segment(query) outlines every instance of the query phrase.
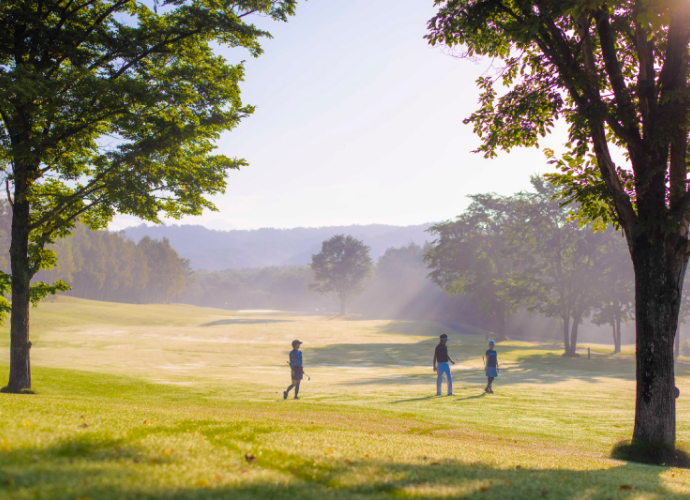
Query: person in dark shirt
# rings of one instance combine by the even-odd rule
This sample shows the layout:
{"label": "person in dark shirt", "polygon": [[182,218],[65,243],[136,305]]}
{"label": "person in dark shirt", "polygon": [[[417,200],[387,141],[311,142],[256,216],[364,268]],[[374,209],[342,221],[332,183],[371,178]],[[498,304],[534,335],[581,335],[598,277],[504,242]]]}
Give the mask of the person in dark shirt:
{"label": "person in dark shirt", "polygon": [[497,353],[494,349],[495,345],[494,341],[490,341],[489,348],[486,352],[486,365],[485,369],[488,382],[486,387],[485,392],[493,394],[492,385],[493,380],[498,376],[499,368],[497,360]]}
{"label": "person in dark shirt", "polygon": [[298,395],[301,381],[304,373],[303,368],[303,362],[302,353],[299,348],[302,342],[298,340],[294,340],[292,343],[293,350],[289,353],[289,362],[291,369],[291,373],[292,383],[283,394],[285,399],[287,399],[289,391],[293,388],[295,389],[294,395],[294,399],[299,399]]}
{"label": "person in dark shirt", "polygon": [[452,380],[450,371],[450,367],[448,363],[455,364],[455,362],[450,358],[446,344],[448,340],[448,336],[445,334],[440,335],[440,343],[436,346],[433,361],[433,370],[438,373],[437,380],[437,396],[442,395],[442,384],[443,376],[446,375],[447,387],[447,393],[449,396],[454,395],[452,391]]}

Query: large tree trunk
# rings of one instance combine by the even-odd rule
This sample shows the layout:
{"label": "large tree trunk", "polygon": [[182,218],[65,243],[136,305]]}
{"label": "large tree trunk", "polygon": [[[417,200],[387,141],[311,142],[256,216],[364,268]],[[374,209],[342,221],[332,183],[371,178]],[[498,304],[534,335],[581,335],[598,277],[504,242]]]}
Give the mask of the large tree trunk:
{"label": "large tree trunk", "polygon": [[10,368],[9,381],[5,391],[10,392],[19,392],[31,388],[30,355],[29,324],[30,292],[31,272],[28,254],[30,211],[29,203],[23,199],[25,197],[15,195],[15,199],[12,216],[12,233],[10,249],[12,296],[10,327]]}
{"label": "large tree trunk", "polygon": [[682,249],[667,242],[662,234],[654,234],[650,231],[641,232],[632,238],[631,253],[635,272],[636,348],[636,408],[633,440],[649,443],[675,445],[676,429],[675,392],[673,346],[677,326],[686,262]]}

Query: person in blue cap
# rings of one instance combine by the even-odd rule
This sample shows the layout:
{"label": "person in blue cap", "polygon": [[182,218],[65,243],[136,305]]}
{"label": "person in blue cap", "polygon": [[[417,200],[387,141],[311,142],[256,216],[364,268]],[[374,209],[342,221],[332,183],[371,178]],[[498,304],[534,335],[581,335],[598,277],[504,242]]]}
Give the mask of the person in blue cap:
{"label": "person in blue cap", "polygon": [[433,362],[433,371],[438,373],[437,380],[437,396],[442,395],[442,384],[443,376],[446,375],[447,387],[447,394],[450,396],[454,395],[452,391],[452,382],[449,363],[455,364],[455,362],[450,358],[446,344],[448,340],[448,336],[445,334],[440,335],[440,342],[436,347]]}
{"label": "person in blue cap", "polygon": [[497,358],[497,353],[494,348],[496,343],[493,340],[489,342],[489,348],[486,352],[486,363],[485,370],[488,382],[484,392],[493,394],[492,385],[493,380],[498,376],[499,368]]}
{"label": "person in blue cap", "polygon": [[291,369],[291,374],[292,384],[283,393],[284,399],[287,399],[290,390],[294,388],[294,399],[299,399],[298,394],[299,394],[300,384],[304,373],[302,352],[298,349],[303,342],[295,339],[292,343],[293,350],[289,353],[289,362]]}

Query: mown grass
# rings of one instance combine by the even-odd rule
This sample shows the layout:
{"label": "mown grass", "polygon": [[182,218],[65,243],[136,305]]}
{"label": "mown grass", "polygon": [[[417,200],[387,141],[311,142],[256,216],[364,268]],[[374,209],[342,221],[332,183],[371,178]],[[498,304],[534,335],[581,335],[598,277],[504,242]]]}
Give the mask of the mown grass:
{"label": "mown grass", "polygon": [[[0,395],[0,498],[90,499],[295,498],[313,499],[444,498],[685,498],[690,492],[690,471],[629,463],[607,458],[613,444],[631,435],[634,404],[634,363],[626,359],[563,359],[557,349],[510,341],[497,346],[502,369],[492,396],[482,394],[481,355],[485,349],[483,336],[451,334],[450,352],[459,362],[453,369],[456,397],[435,397],[435,378],[430,366],[437,334],[448,331],[432,323],[365,321],[347,321],[342,318],[233,312],[175,306],[127,306],[63,299],[33,311],[37,341],[33,359],[36,395]],[[284,360],[293,336],[304,340],[305,365],[313,380],[304,382],[299,401],[281,399],[289,378]],[[678,405],[679,439],[690,443],[690,415],[683,396],[690,393],[687,370],[681,366],[677,379],[682,392]]]}

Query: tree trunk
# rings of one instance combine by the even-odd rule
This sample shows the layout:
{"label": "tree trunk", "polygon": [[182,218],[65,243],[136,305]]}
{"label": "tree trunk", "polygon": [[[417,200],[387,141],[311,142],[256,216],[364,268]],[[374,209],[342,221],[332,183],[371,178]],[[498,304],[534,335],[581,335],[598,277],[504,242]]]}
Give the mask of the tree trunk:
{"label": "tree trunk", "polygon": [[578,356],[576,351],[577,347],[577,340],[579,325],[581,321],[581,315],[577,314],[572,317],[572,330],[570,336],[570,340],[567,348],[563,356],[570,357],[574,357]]}
{"label": "tree trunk", "polygon": [[345,315],[346,295],[345,293],[341,293],[340,296],[340,313],[341,315]]}
{"label": "tree trunk", "polygon": [[30,209],[29,203],[20,196],[15,195],[15,200],[12,215],[12,233],[10,249],[12,296],[10,327],[11,344],[10,349],[10,368],[9,381],[5,391],[17,393],[31,388],[30,355],[31,342],[29,340],[29,318],[31,273],[28,252],[29,237]]}
{"label": "tree trunk", "polygon": [[675,341],[675,345],[674,360],[677,360],[680,354],[680,325],[676,328]]}
{"label": "tree trunk", "polygon": [[614,354],[621,353],[621,322],[620,318],[617,318],[614,323]]}
{"label": "tree trunk", "polygon": [[563,319],[563,323],[564,345],[564,354],[568,353],[570,349],[569,337],[569,333],[570,321],[569,323],[570,317],[561,318]]}
{"label": "tree trunk", "polygon": [[669,244],[664,236],[648,230],[635,235],[630,246],[635,273],[636,349],[636,408],[633,440],[654,444],[675,445],[676,433],[676,419],[673,344],[677,326],[686,262],[680,245]]}

